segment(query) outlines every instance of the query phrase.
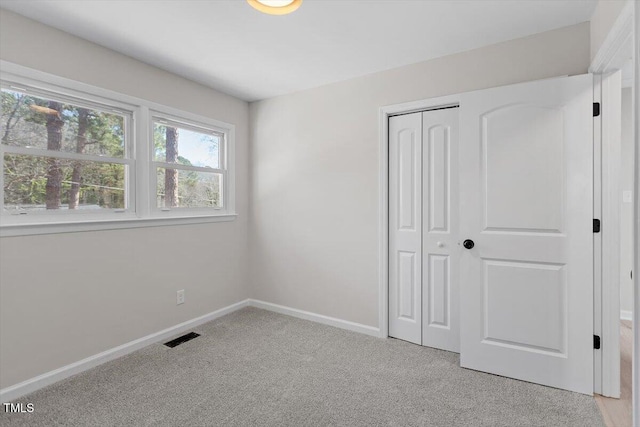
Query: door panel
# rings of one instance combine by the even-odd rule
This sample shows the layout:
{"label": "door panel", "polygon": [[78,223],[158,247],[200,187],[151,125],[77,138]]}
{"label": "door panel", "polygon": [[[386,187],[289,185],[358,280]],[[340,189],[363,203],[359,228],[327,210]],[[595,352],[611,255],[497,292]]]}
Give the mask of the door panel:
{"label": "door panel", "polygon": [[560,232],[562,220],[564,184],[563,151],[563,111],[559,108],[550,108],[522,104],[503,107],[481,116],[482,158],[484,164],[481,171],[482,179],[486,186],[484,190],[485,230],[517,230],[551,232]]}
{"label": "door panel", "polygon": [[460,131],[464,147],[460,153],[460,219],[461,239],[472,239],[476,245],[471,249],[463,249],[460,260],[461,366],[588,394],[593,393],[593,353],[592,140],[592,76],[585,75],[522,84],[468,93],[461,96]]}
{"label": "door panel", "polygon": [[423,212],[422,256],[423,262],[423,304],[422,345],[459,352],[459,325],[458,262],[460,250],[458,246],[458,172],[457,168],[458,150],[458,108],[451,108],[423,112],[422,192]]}
{"label": "door panel", "polygon": [[428,326],[450,327],[450,311],[449,306],[450,282],[449,255],[443,255],[429,254],[427,263],[428,267],[428,293],[426,297],[428,304]]}
{"label": "door panel", "polygon": [[[451,127],[438,124],[426,129],[426,143],[428,151],[425,153],[426,167],[428,174],[426,178],[426,184],[428,184],[427,193],[428,197],[425,201],[428,207],[426,211],[428,216],[429,232],[435,231],[446,232],[449,230],[449,191],[450,185],[449,174],[450,166],[449,162],[450,140]],[[427,127],[436,120],[431,115],[443,116],[437,112],[428,112],[424,115],[430,114],[424,119]]]}
{"label": "door panel", "polygon": [[419,307],[416,296],[417,285],[419,281],[417,277],[419,271],[417,265],[415,252],[398,251],[398,260],[397,265],[398,273],[397,277],[398,289],[398,300],[397,315],[399,319],[406,320],[415,323],[418,315]]}
{"label": "door panel", "polygon": [[422,213],[421,175],[422,143],[422,113],[407,114],[389,118],[389,302],[389,336],[420,344],[421,340],[422,306],[422,253],[421,249]]}
{"label": "door panel", "polygon": [[[485,298],[484,317],[486,342],[501,343],[511,346],[562,354],[566,348],[566,322],[567,310],[565,297],[566,287],[566,280],[564,276],[564,266],[551,264],[528,263],[499,260],[484,260],[484,278],[483,283]],[[544,317],[540,317],[540,313],[544,313]]]}

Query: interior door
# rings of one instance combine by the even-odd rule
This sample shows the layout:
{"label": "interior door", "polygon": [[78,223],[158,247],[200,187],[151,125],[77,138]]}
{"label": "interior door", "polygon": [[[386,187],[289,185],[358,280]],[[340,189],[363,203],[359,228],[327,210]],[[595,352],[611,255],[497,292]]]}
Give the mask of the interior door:
{"label": "interior door", "polygon": [[455,352],[459,352],[459,311],[458,274],[460,249],[457,243],[459,239],[458,230],[458,108],[448,108],[422,112],[423,131],[422,164],[422,198],[423,202],[422,217],[422,261],[423,265],[422,272],[422,345]]}
{"label": "interior door", "polygon": [[592,222],[593,196],[592,75],[584,75],[521,84],[467,93],[461,97],[460,120],[460,216],[461,238],[464,242],[460,263],[461,366],[482,371],[588,394],[593,393],[593,245]]}
{"label": "interior door", "polygon": [[389,335],[421,345],[422,309],[422,270],[421,266],[422,252],[422,219],[421,215],[422,205],[421,183],[422,139],[422,113],[415,113],[389,118],[389,309]]}

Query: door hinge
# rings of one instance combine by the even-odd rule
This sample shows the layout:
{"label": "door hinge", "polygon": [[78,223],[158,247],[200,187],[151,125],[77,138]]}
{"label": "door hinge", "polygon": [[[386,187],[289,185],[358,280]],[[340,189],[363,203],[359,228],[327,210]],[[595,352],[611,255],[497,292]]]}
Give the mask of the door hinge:
{"label": "door hinge", "polygon": [[598,219],[593,219],[593,233],[599,233],[601,229],[601,221]]}
{"label": "door hinge", "polygon": [[597,117],[600,116],[600,111],[601,111],[600,107],[600,103],[599,102],[595,102],[594,104],[593,102],[593,117]]}
{"label": "door hinge", "polygon": [[601,340],[600,336],[596,335],[594,335],[594,349],[601,349]]}

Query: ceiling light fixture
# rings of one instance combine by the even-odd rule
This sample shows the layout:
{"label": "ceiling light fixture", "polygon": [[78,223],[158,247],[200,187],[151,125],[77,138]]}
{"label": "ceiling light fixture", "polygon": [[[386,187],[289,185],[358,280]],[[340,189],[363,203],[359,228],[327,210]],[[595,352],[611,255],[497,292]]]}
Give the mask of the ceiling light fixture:
{"label": "ceiling light fixture", "polygon": [[293,12],[299,8],[303,0],[246,0],[250,5],[257,10],[264,13],[274,15],[283,15],[288,14]]}

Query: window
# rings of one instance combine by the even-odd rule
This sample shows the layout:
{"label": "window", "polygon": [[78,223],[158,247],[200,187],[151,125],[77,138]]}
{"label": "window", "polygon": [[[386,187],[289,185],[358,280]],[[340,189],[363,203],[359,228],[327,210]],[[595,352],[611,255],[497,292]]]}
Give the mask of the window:
{"label": "window", "polygon": [[[37,72],[2,61],[1,85],[2,105],[0,117],[0,181],[0,198],[3,202],[1,235],[33,234],[107,228],[122,228],[162,224],[230,220],[235,216],[233,201],[233,126],[203,117],[146,101]],[[80,228],[68,225],[85,224]]]}
{"label": "window", "polygon": [[221,209],[224,205],[223,189],[225,179],[224,134],[213,129],[209,129],[192,124],[182,123],[163,116],[153,116],[153,146],[154,164],[157,177],[156,183],[157,209],[168,210],[179,208],[207,208]]}
{"label": "window", "polygon": [[108,106],[93,104],[31,90],[10,87],[2,89],[2,110],[0,118],[2,125],[3,171],[3,207],[9,214],[77,212],[85,213],[108,210],[126,210],[129,205],[128,177],[132,171],[133,164],[128,153],[129,138],[127,134],[131,121],[131,113],[116,111]]}

